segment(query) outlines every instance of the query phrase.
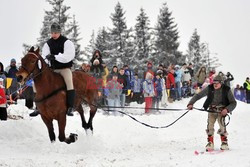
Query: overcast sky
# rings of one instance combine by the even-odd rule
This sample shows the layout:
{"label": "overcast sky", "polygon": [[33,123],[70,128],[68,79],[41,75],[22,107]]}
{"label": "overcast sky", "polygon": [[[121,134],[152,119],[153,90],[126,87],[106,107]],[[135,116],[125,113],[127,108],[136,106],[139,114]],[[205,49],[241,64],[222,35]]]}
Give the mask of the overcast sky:
{"label": "overcast sky", "polygon": [[[201,37],[201,41],[209,43],[211,56],[217,56],[223,65],[219,70],[225,72],[230,71],[236,78],[235,83],[242,84],[247,76],[250,76],[249,54],[250,42],[250,0],[159,0],[119,0],[126,13],[125,15],[128,27],[134,26],[136,18],[139,14],[140,9],[142,6],[149,17],[152,27],[155,26],[159,10],[164,2],[167,2],[170,11],[172,11],[172,16],[175,20],[178,26],[179,34],[180,50],[186,53],[188,43],[195,28],[197,28],[198,33]],[[22,43],[32,44],[36,44],[42,24],[45,9],[51,9],[51,6],[44,0],[0,0],[0,20],[1,24],[0,29],[1,36],[0,45],[0,61],[7,67],[11,58],[16,58],[19,63],[23,52]],[[118,1],[116,0],[65,0],[64,4],[71,7],[69,14],[75,14],[80,27],[80,37],[84,39],[81,41],[82,49],[87,45],[93,30],[97,32],[100,27],[105,26],[112,27],[110,16],[114,11],[114,8]]]}

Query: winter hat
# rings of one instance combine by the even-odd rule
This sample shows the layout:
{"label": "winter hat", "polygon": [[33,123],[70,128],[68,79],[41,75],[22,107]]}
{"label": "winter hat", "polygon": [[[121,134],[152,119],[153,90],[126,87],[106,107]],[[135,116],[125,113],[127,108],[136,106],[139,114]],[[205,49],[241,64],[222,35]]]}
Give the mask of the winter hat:
{"label": "winter hat", "polygon": [[159,75],[163,74],[163,71],[161,70],[157,70],[156,74],[158,75],[159,73]]}
{"label": "winter hat", "polygon": [[222,76],[218,75],[214,77],[213,81],[215,81],[222,82],[223,80]]}
{"label": "winter hat", "polygon": [[93,63],[93,65],[99,65],[100,63],[98,59],[95,59]]}
{"label": "winter hat", "polygon": [[151,65],[152,67],[152,63],[153,62],[149,61],[148,60],[147,65]]}
{"label": "winter hat", "polygon": [[51,25],[51,29],[50,27],[51,33],[54,32],[60,33],[61,32],[61,28],[59,24],[55,22],[54,21]]}
{"label": "winter hat", "polygon": [[16,63],[16,61],[13,57],[11,60],[11,63]]}
{"label": "winter hat", "polygon": [[179,69],[181,67],[178,65],[174,65],[176,66],[174,67]]}
{"label": "winter hat", "polygon": [[0,82],[3,82],[3,78],[0,78]]}

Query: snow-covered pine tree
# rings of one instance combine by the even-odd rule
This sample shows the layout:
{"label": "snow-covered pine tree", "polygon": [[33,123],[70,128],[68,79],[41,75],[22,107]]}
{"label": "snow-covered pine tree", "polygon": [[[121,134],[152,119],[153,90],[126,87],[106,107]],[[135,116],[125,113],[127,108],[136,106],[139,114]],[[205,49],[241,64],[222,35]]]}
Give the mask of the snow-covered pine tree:
{"label": "snow-covered pine tree", "polygon": [[[77,42],[80,40],[78,31],[79,27],[76,22],[75,17],[71,23],[67,23],[72,19],[67,13],[70,8],[70,7],[63,4],[64,0],[46,0],[51,6],[52,4],[52,9],[50,10],[45,10],[45,14],[43,22],[43,25],[40,31],[40,36],[37,40],[37,45],[41,50],[47,40],[51,37],[50,34],[50,27],[53,22],[57,22],[60,24],[62,31],[61,33],[72,41],[75,45],[76,49],[76,59],[78,59],[73,62],[81,60],[80,55],[84,52],[80,50],[80,44]],[[27,48],[31,46],[27,44],[23,44],[24,49],[25,51],[23,52],[27,52]]]}
{"label": "snow-covered pine tree", "polygon": [[193,67],[195,71],[198,71],[202,65],[205,65],[203,60],[205,59],[202,56],[202,50],[200,41],[200,37],[197,32],[197,29],[195,29],[188,44],[187,57],[187,61],[192,63],[194,65]]}
{"label": "snow-covered pine tree", "polygon": [[66,36],[71,32],[67,31],[66,26],[67,21],[70,19],[69,15],[65,13],[70,9],[70,7],[63,4],[64,0],[46,0],[51,6],[52,4],[52,10],[45,10],[45,14],[43,24],[43,26],[40,33],[40,37],[38,39],[38,44],[39,48],[42,48],[44,44],[50,37],[50,26],[52,23],[53,22],[58,22],[60,25],[62,29],[62,34]]}
{"label": "snow-covered pine tree", "polygon": [[146,14],[143,8],[142,9],[141,7],[139,16],[137,16],[136,21],[137,21],[135,27],[135,53],[133,59],[134,62],[136,62],[136,64],[144,64],[146,63],[144,62],[149,60],[151,46],[150,42],[151,38],[150,28],[149,27],[150,23],[149,19]]}
{"label": "snow-covered pine tree", "polygon": [[132,32],[133,32],[133,29],[131,28],[129,29],[124,33],[126,33],[125,38],[125,40],[124,55],[121,59],[123,63],[123,65],[129,65],[133,68],[135,65],[138,66],[138,63],[136,61],[139,59],[132,59],[134,58],[135,50],[136,44],[135,46],[134,40],[135,38]]}
{"label": "snow-covered pine tree", "polygon": [[110,55],[107,56],[110,58],[111,62],[116,62],[113,64],[120,65],[124,63],[122,60],[124,59],[125,55],[125,50],[127,31],[126,19],[124,16],[125,12],[124,12],[122,7],[119,1],[115,7],[115,12],[113,13],[111,13],[111,17],[110,17],[113,23],[113,27],[114,26],[110,31],[111,31],[111,46]]}
{"label": "snow-covered pine tree", "polygon": [[91,38],[88,45],[84,48],[84,52],[83,53],[85,56],[87,61],[89,62],[91,59],[93,54],[96,49],[95,42],[95,36],[94,29],[91,35]]}
{"label": "snow-covered pine tree", "polygon": [[219,61],[218,57],[215,56],[213,57],[210,56],[213,55],[217,55],[217,53],[213,53],[211,54],[209,48],[209,44],[207,43],[203,43],[201,44],[202,56],[203,54],[202,58],[202,62],[204,62],[204,66],[205,64],[208,70],[209,71],[213,69],[215,69],[221,66],[221,62],[220,64]]}
{"label": "snow-covered pine tree", "polygon": [[106,29],[104,26],[103,28],[99,29],[95,42],[95,46],[97,50],[98,49],[101,52],[103,61],[108,65],[110,63],[112,63],[110,59],[109,58],[111,46],[110,41],[111,39],[110,34]]}
{"label": "snow-covered pine tree", "polygon": [[155,30],[155,41],[154,46],[155,54],[154,52],[155,63],[163,63],[167,65],[171,64],[172,63],[176,64],[181,57],[181,54],[177,50],[179,46],[178,38],[180,37],[178,35],[177,24],[174,23],[174,19],[171,17],[172,13],[170,12],[166,3],[165,2],[160,10],[160,12]]}
{"label": "snow-covered pine tree", "polygon": [[69,28],[69,32],[71,32],[68,36],[69,39],[73,42],[75,46],[75,50],[76,50],[75,52],[74,67],[75,68],[79,67],[84,61],[87,61],[86,58],[83,57],[83,51],[81,51],[81,44],[80,46],[79,42],[81,39],[80,37],[79,39],[80,32],[79,34],[79,29],[80,29],[78,24],[75,18],[75,15],[73,15],[73,19],[72,22],[70,22],[68,26]]}

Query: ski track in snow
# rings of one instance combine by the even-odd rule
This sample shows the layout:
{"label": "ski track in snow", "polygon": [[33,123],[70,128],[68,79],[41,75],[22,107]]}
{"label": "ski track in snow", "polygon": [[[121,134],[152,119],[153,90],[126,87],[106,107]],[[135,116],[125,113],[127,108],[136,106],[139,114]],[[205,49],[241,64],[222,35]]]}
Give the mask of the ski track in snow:
{"label": "ski track in snow", "polygon": [[[0,166],[23,167],[38,167],[42,166],[47,167],[51,166],[56,167],[80,167],[84,166],[91,167],[117,167],[121,166],[150,167],[168,167],[183,166],[202,167],[206,166],[213,167],[227,167],[232,166],[243,167],[250,166],[250,153],[249,155],[250,143],[249,125],[250,119],[250,105],[240,102],[231,116],[231,121],[228,127],[229,136],[228,137],[230,150],[225,152],[213,155],[209,154],[197,155],[193,154],[195,150],[204,151],[206,143],[206,125],[207,113],[195,110],[191,111],[172,126],[166,129],[152,129],[139,124],[126,116],[106,116],[102,111],[98,111],[93,121],[94,131],[94,135],[87,135],[81,126],[80,116],[75,112],[75,117],[67,117],[66,135],[73,133],[78,133],[78,142],[69,145],[61,142],[57,139],[55,143],[50,143],[47,129],[40,116],[31,119],[28,115],[31,111],[26,108],[23,100],[19,100],[17,105],[12,105],[8,108],[8,112],[13,115],[20,115],[25,119],[16,120],[0,121],[0,141],[1,145],[0,152]],[[163,126],[169,124],[186,111],[164,111],[160,114],[144,115],[140,115],[144,111],[130,109],[126,112],[136,112],[134,116],[139,120],[154,126]],[[189,98],[184,100],[170,104],[168,104],[168,108],[186,108]],[[219,150],[220,144],[219,135],[215,134],[215,148]],[[198,109],[203,103],[203,99],[194,104]],[[54,127],[56,135],[58,137],[57,123],[58,122],[54,121]],[[143,106],[132,103],[132,106]],[[217,131],[218,127],[216,123],[215,130]]]}

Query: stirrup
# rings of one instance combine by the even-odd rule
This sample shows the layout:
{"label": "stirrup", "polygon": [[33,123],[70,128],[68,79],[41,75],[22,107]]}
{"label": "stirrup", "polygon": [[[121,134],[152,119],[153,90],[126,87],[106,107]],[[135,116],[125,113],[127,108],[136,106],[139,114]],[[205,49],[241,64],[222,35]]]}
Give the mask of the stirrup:
{"label": "stirrup", "polygon": [[29,115],[30,117],[34,117],[39,115],[40,114],[38,110],[36,109],[31,113]]}
{"label": "stirrup", "polygon": [[67,115],[70,116],[74,116],[73,111],[75,110],[71,107],[69,107],[67,111]]}

